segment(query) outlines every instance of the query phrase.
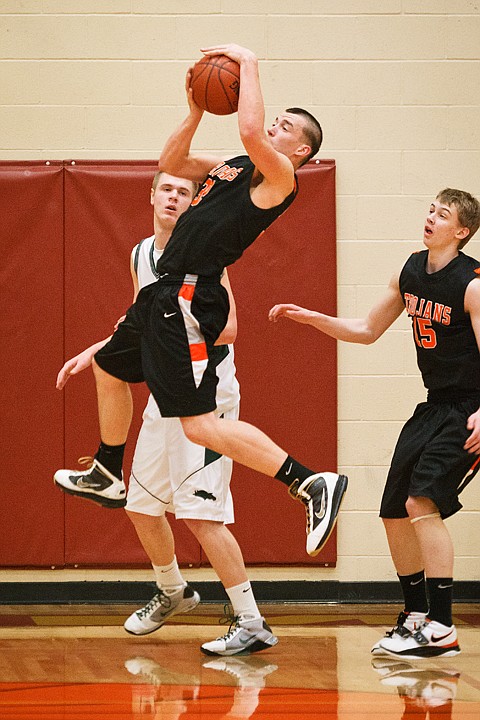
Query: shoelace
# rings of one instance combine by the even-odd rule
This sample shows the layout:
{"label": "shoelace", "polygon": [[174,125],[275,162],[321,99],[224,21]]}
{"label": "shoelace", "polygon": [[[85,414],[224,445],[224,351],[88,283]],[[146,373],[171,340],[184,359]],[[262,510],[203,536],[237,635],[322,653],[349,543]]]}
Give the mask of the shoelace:
{"label": "shoelace", "polygon": [[219,621],[219,624],[223,625],[230,624],[231,624],[235,617],[233,613],[233,609],[230,603],[225,603],[223,609],[223,615]]}
{"label": "shoelace", "polygon": [[216,638],[216,640],[223,640],[227,642],[230,640],[240,631],[239,619],[236,615],[232,620],[228,630],[223,636]]}
{"label": "shoelace", "polygon": [[138,611],[137,610],[137,615],[141,618],[145,617],[151,614],[160,606],[164,607],[168,609],[171,605],[171,599],[161,590],[160,590],[145,607]]}
{"label": "shoelace", "polygon": [[392,637],[396,633],[402,636],[406,634],[410,634],[410,631],[404,627],[405,620],[406,621],[408,616],[405,612],[401,611],[398,616],[396,625],[391,630],[386,632],[386,637]]}

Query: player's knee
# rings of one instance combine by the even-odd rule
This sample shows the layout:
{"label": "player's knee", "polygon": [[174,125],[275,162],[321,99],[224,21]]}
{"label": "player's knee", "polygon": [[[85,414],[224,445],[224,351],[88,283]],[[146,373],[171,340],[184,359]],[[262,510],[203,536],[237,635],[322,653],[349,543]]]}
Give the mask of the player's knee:
{"label": "player's knee", "polygon": [[208,535],[217,532],[218,529],[224,527],[223,523],[217,521],[197,519],[188,518],[184,518],[184,522],[188,528],[201,544],[203,539]]}
{"label": "player's knee", "polygon": [[209,437],[207,425],[198,417],[188,418],[182,419],[183,430],[188,440],[199,445],[208,446],[208,439]]}
{"label": "player's knee", "polygon": [[96,363],[94,358],[92,362],[92,367],[95,378],[97,385],[101,385],[105,387],[115,388],[123,384],[123,381],[109,374],[105,371]]}
{"label": "player's knee", "polygon": [[409,496],[405,505],[409,518],[413,518],[430,514],[437,513],[438,509],[434,502],[428,498],[424,497],[419,497]]}

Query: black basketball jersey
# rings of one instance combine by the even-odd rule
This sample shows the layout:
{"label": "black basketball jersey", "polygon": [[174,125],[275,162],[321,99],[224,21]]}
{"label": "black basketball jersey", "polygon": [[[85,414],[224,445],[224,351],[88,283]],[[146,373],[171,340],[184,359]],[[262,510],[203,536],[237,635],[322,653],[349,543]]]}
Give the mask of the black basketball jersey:
{"label": "black basketball jersey", "polygon": [[157,267],[159,274],[168,273],[175,276],[183,276],[188,273],[206,276],[220,276],[224,268],[235,262],[254,241],[277,217],[283,213],[294,200],[297,190],[297,181],[293,192],[279,205],[269,209],[262,209],[255,206],[250,198],[250,187],[253,173],[255,168],[248,156],[244,155],[220,163],[210,171],[202,187],[185,213],[180,216]]}
{"label": "black basketball jersey", "polygon": [[408,314],[411,318],[418,365],[431,399],[454,398],[480,391],[480,355],[469,315],[465,312],[464,301],[466,288],[473,279],[479,278],[480,262],[460,252],[446,267],[430,275],[426,270],[428,251],[424,250],[414,254],[408,259],[400,274],[400,290]]}

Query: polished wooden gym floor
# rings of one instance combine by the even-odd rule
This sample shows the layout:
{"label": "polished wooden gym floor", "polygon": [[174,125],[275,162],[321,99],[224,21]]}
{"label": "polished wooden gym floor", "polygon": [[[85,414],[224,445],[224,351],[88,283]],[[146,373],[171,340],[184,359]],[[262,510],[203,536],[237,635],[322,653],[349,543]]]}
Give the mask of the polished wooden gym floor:
{"label": "polished wooden gym floor", "polygon": [[11,720],[167,720],[194,719],[211,720],[251,718],[283,720],[321,718],[327,720],[401,720],[411,719],[480,720],[480,605],[456,604],[454,620],[463,652],[455,658],[410,662],[370,656],[370,646],[393,625],[398,606],[375,606],[282,604],[260,606],[279,639],[278,645],[261,653],[225,658],[207,657],[198,650],[201,643],[224,633],[228,627],[219,623],[224,611],[222,606],[202,604],[192,613],[174,618],[160,630],[146,637],[131,637],[122,628],[123,621],[135,608],[130,605],[34,606],[0,606],[0,719]]}

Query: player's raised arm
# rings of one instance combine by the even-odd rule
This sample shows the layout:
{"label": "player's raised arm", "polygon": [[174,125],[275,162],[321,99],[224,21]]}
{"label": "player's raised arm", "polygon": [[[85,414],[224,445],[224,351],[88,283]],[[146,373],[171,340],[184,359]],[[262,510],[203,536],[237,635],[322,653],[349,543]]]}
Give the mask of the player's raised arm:
{"label": "player's raised arm", "polygon": [[192,67],[187,72],[185,86],[189,110],[189,114],[170,136],[166,142],[160,156],[158,165],[160,170],[174,176],[181,177],[199,182],[203,181],[211,169],[222,159],[217,156],[195,155],[190,152],[191,143],[204,112],[194,101],[191,86]]}
{"label": "player's raised arm", "polygon": [[292,190],[294,185],[294,170],[292,164],[285,155],[275,149],[270,141],[265,128],[265,110],[258,69],[258,60],[255,54],[250,50],[235,44],[226,44],[202,48],[202,52],[206,55],[211,56],[223,54],[240,64],[240,84],[238,108],[238,123],[241,140],[249,157],[268,183],[277,188],[280,203]]}

